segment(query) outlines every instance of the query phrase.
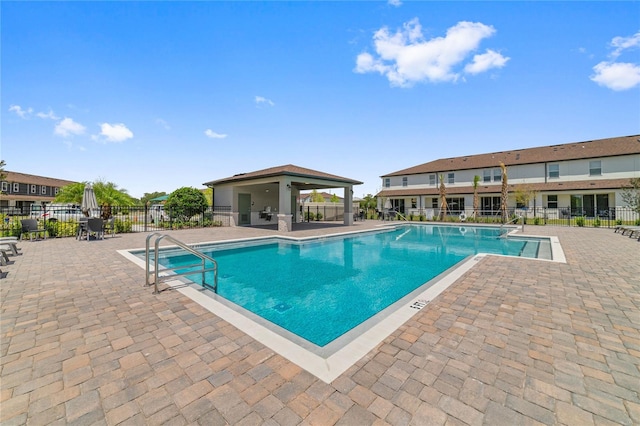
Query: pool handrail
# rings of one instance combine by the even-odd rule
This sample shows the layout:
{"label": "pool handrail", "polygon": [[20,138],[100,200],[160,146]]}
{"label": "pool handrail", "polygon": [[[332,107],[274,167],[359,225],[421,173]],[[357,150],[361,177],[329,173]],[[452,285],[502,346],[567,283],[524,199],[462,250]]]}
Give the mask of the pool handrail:
{"label": "pool handrail", "polygon": [[[202,280],[203,287],[208,288],[212,287],[205,282],[205,272],[214,272],[214,284],[211,289],[217,294],[218,278],[218,265],[216,260],[198,251],[186,244],[174,238],[167,234],[162,234],[155,232],[148,235],[146,239],[145,254],[145,286],[150,286],[149,279],[151,274],[150,269],[150,261],[149,250],[151,237],[157,236],[154,242],[154,294],[159,294],[158,283],[164,279],[169,279],[179,275],[192,275],[197,272],[191,271],[178,273],[174,270],[188,268],[197,266],[201,266]],[[165,238],[186,251],[201,259],[202,263],[198,263],[193,265],[183,265],[173,268],[165,268],[159,271],[159,258],[158,254],[160,241]],[[172,271],[173,274],[161,277],[158,274],[163,271]],[[208,261],[212,263],[213,267],[207,268],[205,263]]]}
{"label": "pool handrail", "polygon": [[[508,233],[508,231],[503,233],[503,229],[505,225],[508,225],[513,222],[514,223],[516,223],[518,220],[523,219],[523,216],[519,215],[512,219],[500,225],[500,231],[499,238],[506,238],[506,236]],[[524,229],[524,223],[523,225],[523,231]]]}

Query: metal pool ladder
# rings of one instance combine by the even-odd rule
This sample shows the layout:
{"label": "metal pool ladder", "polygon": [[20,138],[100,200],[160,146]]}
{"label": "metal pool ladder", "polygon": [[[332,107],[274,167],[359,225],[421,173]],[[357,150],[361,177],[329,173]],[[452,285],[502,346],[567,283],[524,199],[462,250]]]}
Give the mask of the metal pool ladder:
{"label": "metal pool ladder", "polygon": [[[517,216],[505,223],[501,224],[500,229],[500,234],[498,238],[506,238],[508,233],[508,230],[507,232],[503,232],[504,226],[512,223],[516,223],[516,222],[524,217],[521,216]],[[522,229],[524,230],[524,223]]]}
{"label": "metal pool ladder", "polygon": [[[177,276],[182,275],[191,275],[198,273],[202,273],[202,283],[203,287],[212,289],[217,294],[218,274],[218,266],[216,261],[212,258],[198,251],[184,243],[166,234],[161,234],[156,232],[148,235],[146,239],[145,260],[146,266],[145,285],[150,286],[149,279],[152,273],[154,276],[154,294],[159,294],[158,283],[166,280],[173,279]],[[186,251],[199,258],[199,262],[193,264],[161,269],[159,267],[159,244],[162,239],[167,239]],[[154,243],[154,268],[152,272],[150,270],[150,240],[156,236]],[[210,285],[205,282],[205,272],[214,272],[214,284]],[[198,266],[200,271],[176,272],[176,270],[193,268]],[[159,276],[163,272],[172,272],[167,275]],[[214,265],[207,268],[207,261]]]}

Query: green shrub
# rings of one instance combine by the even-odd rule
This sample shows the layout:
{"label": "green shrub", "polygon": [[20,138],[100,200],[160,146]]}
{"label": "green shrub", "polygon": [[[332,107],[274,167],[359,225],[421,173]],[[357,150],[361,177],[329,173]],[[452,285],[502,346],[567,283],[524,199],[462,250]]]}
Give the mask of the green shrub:
{"label": "green shrub", "polygon": [[324,215],[320,212],[318,212],[316,216],[316,220],[318,221],[322,220],[323,216]]}
{"label": "green shrub", "polygon": [[578,217],[576,217],[575,221],[577,226],[580,227],[584,227],[585,223],[585,218],[582,216]]}
{"label": "green shrub", "polygon": [[620,219],[616,219],[615,224],[619,226],[622,225],[622,220]]}
{"label": "green shrub", "polygon": [[635,222],[635,226],[640,226],[640,219],[636,219]]}
{"label": "green shrub", "polygon": [[595,220],[593,222],[593,226],[596,227],[600,227],[601,223],[599,218],[595,218]]}
{"label": "green shrub", "polygon": [[132,224],[130,220],[126,219],[124,220],[116,219],[115,221],[115,225],[116,233],[126,233],[131,232],[132,228]]}
{"label": "green shrub", "polygon": [[304,219],[308,221],[312,221],[315,220],[315,214],[312,212],[308,211],[304,213]]}
{"label": "green shrub", "polygon": [[425,215],[421,214],[419,216],[419,221],[421,221],[421,222],[426,220],[426,219]]}
{"label": "green shrub", "polygon": [[534,225],[540,225],[540,219],[539,217],[535,217],[534,220]]}

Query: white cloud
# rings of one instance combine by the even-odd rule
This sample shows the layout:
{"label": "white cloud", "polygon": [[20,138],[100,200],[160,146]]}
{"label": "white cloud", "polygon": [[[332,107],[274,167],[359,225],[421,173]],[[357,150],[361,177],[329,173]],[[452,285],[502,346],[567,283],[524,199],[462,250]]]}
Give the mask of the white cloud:
{"label": "white cloud", "polygon": [[9,110],[11,112],[13,112],[20,117],[24,119],[33,112],[33,109],[31,108],[24,110],[18,105],[10,105]]}
{"label": "white cloud", "polygon": [[58,135],[63,137],[67,137],[73,135],[80,135],[84,133],[86,129],[84,126],[76,122],[70,118],[66,117],[55,125],[54,133]]}
{"label": "white cloud", "polygon": [[617,58],[625,50],[631,48],[640,46],[640,31],[630,37],[614,37],[611,42],[611,46],[616,49],[611,53],[612,58]]}
{"label": "white cloud", "polygon": [[388,0],[388,4],[395,7],[398,7],[402,5],[402,1],[400,0]]}
{"label": "white cloud", "polygon": [[122,142],[129,139],[133,138],[133,134],[125,125],[121,123],[113,124],[105,123],[101,123],[101,129],[100,136],[103,136],[107,142]]}
{"label": "white cloud", "polygon": [[474,74],[502,67],[510,59],[492,50],[474,57],[474,61],[464,67],[462,71],[456,71],[470,54],[477,49],[482,40],[492,36],[496,32],[494,28],[485,24],[463,21],[448,29],[445,37],[436,37],[425,41],[419,20],[416,18],[404,24],[402,29],[392,34],[387,27],[383,27],[374,34],[373,39],[377,57],[365,52],[357,56],[355,72],[360,73],[376,72],[386,76],[393,86],[409,87],[418,82],[456,82],[463,71]]}
{"label": "white cloud", "polygon": [[621,91],[631,89],[640,85],[640,64],[627,62],[617,62],[617,60],[626,50],[634,48],[640,47],[640,31],[630,37],[614,37],[610,44],[614,49],[610,54],[611,61],[602,61],[593,67],[594,73],[590,79],[600,85],[615,91]]}
{"label": "white cloud", "polygon": [[219,134],[210,129],[206,129],[204,133],[207,137],[214,139],[223,139],[227,137],[227,134]]}
{"label": "white cloud", "polygon": [[40,118],[45,119],[57,120],[60,118],[59,117],[55,115],[53,111],[50,108],[49,111],[46,113],[42,112],[38,112],[36,115]]}
{"label": "white cloud", "polygon": [[160,118],[159,118],[157,119],[156,120],[156,124],[160,125],[161,126],[166,130],[170,130],[171,128],[168,123],[164,120]]}
{"label": "white cloud", "polygon": [[477,55],[474,55],[472,63],[467,64],[464,69],[465,72],[471,74],[476,74],[481,73],[493,68],[500,68],[504,67],[506,63],[510,58],[501,55],[493,50],[487,49],[486,53]]}
{"label": "white cloud", "polygon": [[270,106],[275,106],[275,103],[269,99],[265,98],[261,96],[255,96],[255,102],[257,105],[266,104]]}
{"label": "white cloud", "polygon": [[627,63],[608,62],[604,61],[593,67],[595,74],[589,78],[600,85],[616,91],[621,91],[630,89],[636,86],[640,85],[640,66],[635,64]]}

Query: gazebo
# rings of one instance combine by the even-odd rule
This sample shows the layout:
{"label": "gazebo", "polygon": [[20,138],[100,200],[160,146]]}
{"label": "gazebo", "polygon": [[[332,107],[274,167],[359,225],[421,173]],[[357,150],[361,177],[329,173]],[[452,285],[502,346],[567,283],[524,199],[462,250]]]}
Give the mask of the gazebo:
{"label": "gazebo", "polygon": [[300,192],[317,189],[344,188],[343,200],[344,206],[344,225],[353,225],[353,186],[362,184],[362,182],[355,180],[293,165],[289,164],[246,173],[241,173],[225,178],[204,183],[204,185],[213,189],[213,200],[214,206],[218,205],[231,206],[231,220],[232,226],[261,225],[277,222],[278,231],[292,231],[292,223],[302,218],[297,217],[297,202]]}

